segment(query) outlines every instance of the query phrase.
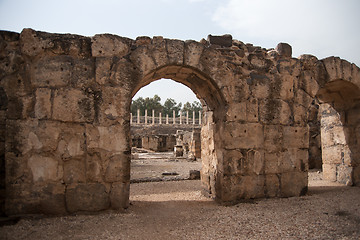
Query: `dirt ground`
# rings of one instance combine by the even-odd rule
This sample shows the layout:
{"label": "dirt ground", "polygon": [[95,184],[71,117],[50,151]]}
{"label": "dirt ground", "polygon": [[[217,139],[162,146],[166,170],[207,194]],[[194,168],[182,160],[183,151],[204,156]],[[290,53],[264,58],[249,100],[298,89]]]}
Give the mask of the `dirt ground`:
{"label": "dirt ground", "polygon": [[[131,206],[123,212],[106,211],[92,215],[76,215],[56,217],[35,216],[21,219],[16,225],[4,226],[0,228],[0,239],[360,239],[360,188],[344,186],[321,180],[321,172],[311,171],[309,175],[309,191],[306,196],[286,198],[261,199],[238,204],[234,206],[221,206],[200,194],[200,180],[167,181],[131,183]],[[167,166],[166,158],[162,163],[158,158],[148,169],[152,169],[154,165],[164,165],[163,169],[154,168],[150,176],[145,176],[145,172],[139,171],[136,176],[134,166],[131,179],[142,178],[162,178],[162,171],[174,172],[179,171],[179,176],[186,176],[186,172],[195,167],[185,161],[168,161],[169,165],[173,164],[176,168]],[[143,169],[141,162],[133,162],[132,166],[139,164],[138,169]]]}

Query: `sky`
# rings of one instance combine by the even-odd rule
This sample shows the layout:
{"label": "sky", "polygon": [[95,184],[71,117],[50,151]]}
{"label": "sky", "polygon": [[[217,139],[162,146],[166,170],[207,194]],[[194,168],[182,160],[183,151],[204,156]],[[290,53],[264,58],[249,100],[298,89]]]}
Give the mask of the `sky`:
{"label": "sky", "polygon": [[[90,36],[101,33],[109,33],[134,39],[138,36],[162,36],[169,38],[185,40],[190,39],[199,41],[210,34],[215,35],[231,34],[234,39],[266,48],[275,48],[279,42],[287,42],[292,46],[294,58],[304,54],[311,54],[316,56],[320,59],[330,56],[338,56],[360,66],[360,4],[360,0],[190,0],[63,0],[59,1],[43,0],[0,0],[0,29],[19,32],[24,28],[32,28],[36,30],[57,33],[69,33]],[[164,102],[167,98],[172,98],[179,102],[191,102],[197,99],[190,89],[169,80],[164,81],[160,80],[141,89],[134,97],[151,97],[155,94],[159,95]]]}

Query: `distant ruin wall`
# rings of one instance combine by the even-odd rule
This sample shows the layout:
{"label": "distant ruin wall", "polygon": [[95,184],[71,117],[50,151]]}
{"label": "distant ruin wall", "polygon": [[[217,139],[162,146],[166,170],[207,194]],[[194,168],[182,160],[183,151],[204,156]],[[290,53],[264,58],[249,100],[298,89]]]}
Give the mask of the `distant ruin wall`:
{"label": "distant ruin wall", "polygon": [[360,71],[357,66],[339,58],[331,57],[321,60],[308,54],[292,59],[291,46],[281,43],[274,49],[266,49],[232,39],[231,35],[221,36],[210,36],[201,42],[176,40],[159,37],[139,37],[135,40],[108,34],[102,34],[89,37],[65,34],[54,34],[25,29],[20,34],[4,31],[0,32],[0,121],[1,127],[0,147],[2,171],[6,173],[0,182],[5,183],[6,193],[5,212],[10,215],[32,213],[62,214],[85,211],[98,211],[106,209],[122,209],[129,206],[131,140],[130,135],[130,108],[131,100],[138,90],[153,81],[163,78],[169,78],[186,85],[196,93],[204,108],[201,135],[201,152],[203,164],[201,178],[204,192],[220,203],[230,204],[249,198],[297,196],[306,193],[308,164],[309,138],[308,113],[314,98],[319,100],[321,116],[321,139],[324,174],[334,181],[344,182],[349,185],[360,185],[360,165],[359,161],[360,127],[359,119]]}

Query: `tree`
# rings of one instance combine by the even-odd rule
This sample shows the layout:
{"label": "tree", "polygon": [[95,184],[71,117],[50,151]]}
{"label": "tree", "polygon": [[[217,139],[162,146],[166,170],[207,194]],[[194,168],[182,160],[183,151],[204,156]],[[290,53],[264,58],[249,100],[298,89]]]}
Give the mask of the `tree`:
{"label": "tree", "polygon": [[163,109],[163,113],[165,117],[167,115],[172,116],[173,114],[174,109],[176,113],[177,114],[181,109],[182,103],[177,104],[175,100],[171,98],[169,98],[164,102]]}
{"label": "tree", "polygon": [[142,116],[145,114],[145,109],[149,110],[148,111],[148,116],[152,116],[152,110],[155,110],[155,114],[157,114],[163,110],[163,106],[161,104],[161,99],[158,95],[154,95],[154,97],[152,98],[146,97],[145,99],[141,97],[140,97],[137,99],[132,101],[131,108],[131,113],[134,115],[138,114],[137,113],[137,109],[139,109]]}
{"label": "tree", "polygon": [[192,118],[193,117],[193,113],[194,111],[196,115],[199,111],[203,110],[202,109],[202,106],[200,102],[199,101],[195,101],[192,103],[186,102],[183,107],[182,109],[183,115],[186,115],[187,110],[189,113],[189,118]]}

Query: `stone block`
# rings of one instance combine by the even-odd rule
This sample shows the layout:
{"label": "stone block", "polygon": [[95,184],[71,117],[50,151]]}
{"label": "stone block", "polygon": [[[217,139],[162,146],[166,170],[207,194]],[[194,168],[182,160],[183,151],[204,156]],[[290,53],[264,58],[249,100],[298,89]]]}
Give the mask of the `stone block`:
{"label": "stone block", "polygon": [[288,197],[299,196],[303,195],[307,193],[308,179],[308,173],[306,172],[288,172],[286,173],[281,173],[280,181],[281,187],[281,196],[284,197]]}
{"label": "stone block", "polygon": [[104,87],[102,90],[102,100],[101,105],[98,106],[99,108],[98,120],[100,124],[104,126],[118,124],[118,123],[122,124],[124,120],[123,119],[128,113],[123,110],[127,104],[126,98],[130,98],[129,93],[124,88],[116,87]]}
{"label": "stone block", "polygon": [[73,59],[68,56],[55,56],[53,57],[45,57],[41,59],[35,64],[34,68],[34,72],[33,76],[31,80],[32,84],[36,87],[63,87],[67,86],[70,82],[73,67],[72,64]]}
{"label": "stone block", "polygon": [[234,185],[231,187],[235,188],[231,191],[234,191],[238,193],[238,199],[243,199],[260,198],[265,197],[265,176],[263,175],[257,175],[253,176],[238,176],[240,180],[239,184]]}
{"label": "stone block", "polygon": [[220,36],[216,36],[208,35],[208,37],[207,41],[212,45],[217,45],[223,47],[231,47],[232,45],[232,36],[228,34]]}
{"label": "stone block", "polygon": [[292,56],[292,47],[287,43],[280,43],[276,46],[276,50],[280,56],[287,57],[291,58]]}
{"label": "stone block", "polygon": [[337,182],[348,186],[352,186],[353,184],[353,167],[344,164],[340,164],[339,166],[338,164],[336,169],[337,175]]}
{"label": "stone block", "polygon": [[277,152],[273,153],[265,153],[265,159],[264,163],[265,167],[264,172],[265,170],[265,174],[274,174],[281,173],[281,167],[283,159],[283,153],[281,152]]}
{"label": "stone block", "polygon": [[283,146],[283,126],[277,125],[265,125],[264,128],[264,148],[265,148],[267,152],[278,152],[282,150]]}
{"label": "stone block", "polygon": [[85,164],[83,160],[71,160],[64,162],[64,178],[63,176],[64,181],[66,184],[77,183],[81,183],[86,181],[86,179],[85,174],[86,176]]}
{"label": "stone block", "polygon": [[116,182],[112,183],[110,195],[111,208],[114,209],[125,209],[129,207],[129,199],[130,185],[127,181],[127,183],[119,182]]}
{"label": "stone block", "polygon": [[93,122],[95,113],[94,106],[94,100],[91,96],[87,96],[84,92],[77,89],[60,89],[55,91],[53,103],[53,119],[62,121],[67,122]]}
{"label": "stone block", "polygon": [[322,155],[323,163],[334,164],[339,164],[343,163],[350,164],[351,162],[351,157],[352,153],[348,146],[340,145],[337,145],[333,146],[322,148]]}
{"label": "stone block", "polygon": [[335,182],[337,179],[336,164],[323,163],[322,167],[323,173],[323,179],[326,180]]}
{"label": "stone block", "polygon": [[38,88],[36,91],[35,96],[36,94],[35,111],[35,117],[39,119],[46,119],[51,117],[51,90],[47,88]]}
{"label": "stone block", "polygon": [[353,172],[353,184],[356,186],[360,186],[360,166],[356,166],[358,167],[354,167]]}
{"label": "stone block", "polygon": [[307,93],[303,90],[301,89],[296,89],[295,96],[295,103],[300,105],[306,108],[306,109],[309,108],[310,105],[314,99],[313,97],[312,97]]}
{"label": "stone block", "polygon": [[268,124],[275,124],[288,125],[292,123],[293,119],[292,112],[288,103],[284,101],[276,99],[266,99],[268,100],[264,100],[259,103],[259,117],[261,122]]}
{"label": "stone block", "polygon": [[313,97],[318,93],[319,89],[319,85],[316,80],[315,71],[305,70],[303,72],[302,70],[299,80],[299,87],[305,91],[308,94]]}
{"label": "stone block", "polygon": [[59,164],[57,160],[52,158],[39,155],[32,155],[28,160],[28,165],[31,171],[32,176],[34,182],[42,182],[53,181],[57,181],[62,178],[63,173],[62,168]]}
{"label": "stone block", "polygon": [[231,122],[226,124],[224,132],[225,140],[225,149],[242,149],[255,148],[259,148],[263,147],[264,139],[264,134],[263,125],[256,123],[250,123],[246,124]]}
{"label": "stone block", "polygon": [[107,209],[110,207],[110,203],[109,192],[106,186],[100,183],[80,183],[78,184],[72,184],[67,186],[66,190],[65,195],[67,210],[71,213],[81,211],[98,211]]}
{"label": "stone block", "polygon": [[54,43],[50,40],[52,39],[43,39],[38,37],[36,32],[33,30],[28,28],[24,28],[20,35],[21,51],[21,52],[26,55],[31,56],[35,56],[45,51],[44,49],[54,47]]}
{"label": "stone block", "polygon": [[[152,71],[158,67],[156,67],[156,63],[155,61],[156,60],[161,61],[158,59],[162,57],[158,56],[154,56],[153,56],[151,51],[145,46],[139,46],[138,48],[131,52],[130,58],[132,62],[133,62],[135,66],[140,72],[143,77],[145,76]],[[158,54],[156,55],[160,55],[162,54]]]}
{"label": "stone block", "polygon": [[324,126],[322,123],[321,132],[321,138],[322,146],[324,147],[328,147],[341,144],[342,145],[348,144],[347,143],[347,139],[349,138],[350,134],[349,128],[342,126],[334,126],[330,127]]}
{"label": "stone block", "polygon": [[89,87],[95,83],[95,78],[94,73],[95,69],[95,59],[77,59],[73,60],[73,70],[71,76],[70,83],[72,87],[77,88],[84,88]]}
{"label": "stone block", "polygon": [[287,172],[299,171],[303,172],[307,172],[309,168],[308,165],[308,150],[306,149],[289,148],[282,154],[280,168],[280,173]]}
{"label": "stone block", "polygon": [[28,167],[28,165],[26,159],[22,156],[11,152],[7,152],[5,156],[5,180],[6,184],[15,184],[21,182],[31,182],[33,179],[29,172]]}
{"label": "stone block", "polygon": [[[129,143],[124,131],[124,126],[118,125],[113,125],[115,126],[105,127],[100,127],[102,126],[97,127],[98,141],[98,148],[115,153],[122,152],[129,150]],[[92,136],[91,139],[96,139],[97,136]]]}
{"label": "stone block", "polygon": [[284,126],[283,129],[283,147],[286,148],[308,148],[309,146],[309,129],[306,125],[306,127],[300,127]]}
{"label": "stone block", "polygon": [[249,99],[246,103],[246,121],[251,122],[258,122],[259,120],[258,103],[257,99],[253,98],[251,99]]}
{"label": "stone block", "polygon": [[185,65],[194,67],[198,67],[201,55],[204,49],[204,45],[198,42],[194,41],[186,41],[185,44],[184,63]]}
{"label": "stone block", "polygon": [[226,116],[227,114],[227,120],[230,121],[245,121],[246,119],[247,114],[246,107],[246,102],[239,102],[241,103],[234,102],[229,106]]}
{"label": "stone block", "polygon": [[185,44],[184,42],[180,40],[166,39],[166,47],[168,58],[168,64],[171,64],[182,65],[184,61],[184,48]]}
{"label": "stone block", "polygon": [[92,154],[87,155],[86,160],[86,175],[87,181],[92,182],[101,182],[102,180],[102,170],[101,159],[99,156],[99,154],[94,153]]}
{"label": "stone block", "polygon": [[106,167],[105,176],[105,181],[108,182],[124,182],[129,180],[130,178],[130,155],[123,154],[119,154],[111,157],[108,162]]}
{"label": "stone block", "polygon": [[281,195],[280,190],[280,179],[278,174],[266,174],[265,177],[265,196],[268,197],[278,197]]}
{"label": "stone block", "polygon": [[114,35],[108,34],[99,34],[92,37],[92,43],[91,48],[93,57],[111,57],[113,56],[122,57],[126,55],[130,52],[130,45],[132,41],[132,40]]}

